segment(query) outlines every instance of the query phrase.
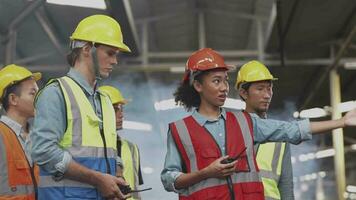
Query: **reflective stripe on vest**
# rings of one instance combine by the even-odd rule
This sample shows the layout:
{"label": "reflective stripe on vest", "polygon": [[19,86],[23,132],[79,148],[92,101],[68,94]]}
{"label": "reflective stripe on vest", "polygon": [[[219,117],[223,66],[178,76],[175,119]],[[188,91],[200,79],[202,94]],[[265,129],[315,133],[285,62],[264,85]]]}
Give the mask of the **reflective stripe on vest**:
{"label": "reflective stripe on vest", "polygon": [[[138,149],[136,145],[126,140],[122,139],[121,140],[121,157],[123,161],[123,167],[124,165],[123,171],[123,175],[125,179],[129,184],[132,189],[136,190],[138,189],[137,187],[139,183],[139,154]],[[140,197],[139,193],[131,193],[132,197],[128,200],[139,199]]]}
{"label": "reflective stripe on vest", "polygon": [[[176,143],[178,151],[182,157],[182,160],[186,168],[187,173],[197,171],[202,169],[221,156],[221,153],[218,146],[209,132],[208,132],[196,122],[192,116],[187,117],[171,124],[170,127],[173,138]],[[238,184],[255,183],[256,189],[258,199],[263,199],[262,186],[255,160],[253,145],[253,134],[244,113],[240,112],[233,113],[227,112],[226,123],[226,143],[227,155],[234,156],[239,154],[245,146],[247,147],[245,155],[246,157],[245,161],[251,171],[247,172],[242,172],[234,173],[231,177],[233,185]],[[180,195],[180,197],[187,197],[199,191],[227,184],[226,179],[209,178],[191,186],[186,190],[188,191]],[[209,163],[204,164],[200,163],[201,155],[205,151],[209,151],[215,155],[213,158],[209,157]],[[241,187],[234,187],[235,193],[242,195]],[[203,145],[209,145],[209,148],[199,149]],[[214,154],[219,151],[219,156]],[[196,152],[201,152],[198,156]],[[241,140],[236,140],[235,138],[239,138]],[[240,141],[237,145],[236,141]]]}
{"label": "reflective stripe on vest", "polygon": [[[69,77],[64,77],[54,80],[58,82],[64,97],[67,119],[67,124],[66,131],[59,145],[64,149],[68,150],[75,161],[88,168],[105,173],[107,172],[104,154],[105,150],[103,142],[100,133],[100,126],[101,120],[97,117],[93,108],[83,91],[82,88]],[[116,173],[115,167],[116,159],[116,128],[114,111],[109,97],[101,94],[100,96],[103,120],[103,126],[106,144],[107,146],[107,153],[112,175]],[[61,190],[61,187],[72,187],[76,189],[85,188],[94,188],[90,185],[67,179],[63,179],[60,181],[54,181],[50,175],[44,171],[41,173],[39,186],[42,188],[59,187],[58,190]],[[45,198],[52,194],[44,194],[41,198]],[[61,193],[62,191],[58,193],[51,192],[54,194],[53,195]]]}
{"label": "reflective stripe on vest", "polygon": [[285,143],[267,143],[259,145],[258,152],[256,157],[262,178],[264,189],[265,196],[274,199],[281,199],[280,194],[278,187],[279,180],[281,173],[281,168],[286,145]]}
{"label": "reflective stripe on vest", "polygon": [[38,167],[34,164],[32,169],[29,164],[22,148],[15,133],[7,126],[0,121],[0,187],[0,199],[6,200],[9,199],[20,199],[35,200],[35,192],[34,181],[37,180],[32,180],[31,169],[33,171],[35,179],[38,179]]}

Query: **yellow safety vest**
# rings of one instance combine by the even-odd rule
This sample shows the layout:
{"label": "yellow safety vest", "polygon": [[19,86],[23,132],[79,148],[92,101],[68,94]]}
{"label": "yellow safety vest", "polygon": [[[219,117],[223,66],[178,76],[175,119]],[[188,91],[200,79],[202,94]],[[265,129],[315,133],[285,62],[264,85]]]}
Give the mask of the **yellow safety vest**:
{"label": "yellow safety vest", "polygon": [[[138,185],[139,185],[139,153],[137,145],[134,144],[126,140],[122,139],[121,140],[121,158],[123,161],[123,175],[125,179],[129,184],[131,188],[136,190]],[[131,200],[136,200],[140,199],[140,197],[139,193],[132,193],[132,197],[128,199]]]}
{"label": "yellow safety vest", "polygon": [[[100,94],[101,108],[103,121],[98,117],[88,99],[82,89],[73,79],[67,76],[54,80],[58,82],[64,98],[67,118],[67,126],[64,135],[59,144],[64,149],[70,153],[75,161],[84,166],[90,169],[104,173],[109,173],[115,176],[116,170],[116,140],[117,142],[116,132],[115,113],[108,95]],[[72,198],[95,199],[102,199],[101,194],[92,186],[88,184],[64,178],[58,181],[53,180],[50,174],[40,167],[39,199],[61,199]],[[100,131],[100,123],[102,123],[103,131]],[[106,149],[102,139],[105,138]]]}
{"label": "yellow safety vest", "polygon": [[269,200],[277,200],[281,199],[280,193],[278,187],[279,180],[281,173],[282,162],[285,151],[286,143],[282,143],[267,143],[259,145],[257,154],[256,159],[259,167],[264,189],[265,198]]}

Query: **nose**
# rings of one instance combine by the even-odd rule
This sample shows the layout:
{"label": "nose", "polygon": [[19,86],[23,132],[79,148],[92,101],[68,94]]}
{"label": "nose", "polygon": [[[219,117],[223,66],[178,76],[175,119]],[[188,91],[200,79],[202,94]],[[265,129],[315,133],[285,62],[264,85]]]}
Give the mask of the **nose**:
{"label": "nose", "polygon": [[118,64],[118,57],[117,56],[113,56],[112,63],[112,64],[116,64],[114,65]]}
{"label": "nose", "polygon": [[221,90],[227,93],[228,93],[229,89],[229,85],[227,81],[223,81],[225,82],[222,84]]}
{"label": "nose", "polygon": [[271,99],[272,95],[273,94],[271,90],[267,89],[264,91],[264,96],[262,96],[266,99]]}

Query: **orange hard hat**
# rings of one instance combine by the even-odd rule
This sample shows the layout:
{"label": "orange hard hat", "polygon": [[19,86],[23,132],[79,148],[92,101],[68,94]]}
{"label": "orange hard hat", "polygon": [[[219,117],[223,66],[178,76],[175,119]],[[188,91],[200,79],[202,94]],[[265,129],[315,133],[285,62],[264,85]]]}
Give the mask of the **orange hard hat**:
{"label": "orange hard hat", "polygon": [[214,69],[224,69],[228,70],[234,66],[227,65],[225,62],[223,57],[217,52],[210,48],[203,48],[193,53],[188,59],[186,64],[185,73],[183,80],[184,81],[189,80],[191,74],[198,71],[204,71]]}

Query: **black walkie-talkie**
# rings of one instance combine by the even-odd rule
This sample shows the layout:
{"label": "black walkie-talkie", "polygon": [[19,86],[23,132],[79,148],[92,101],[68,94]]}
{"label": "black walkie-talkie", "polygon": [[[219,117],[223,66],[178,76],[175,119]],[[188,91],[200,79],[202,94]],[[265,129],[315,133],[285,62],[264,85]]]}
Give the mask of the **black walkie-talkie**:
{"label": "black walkie-talkie", "polygon": [[245,147],[238,155],[232,158],[230,158],[230,157],[225,159],[220,162],[222,164],[226,164],[231,163],[240,158],[241,154],[246,151],[247,147]]}
{"label": "black walkie-talkie", "polygon": [[143,192],[144,191],[150,190],[153,188],[148,188],[137,190],[132,190],[129,185],[118,185],[121,192],[121,193],[125,195],[129,193]]}

